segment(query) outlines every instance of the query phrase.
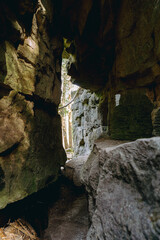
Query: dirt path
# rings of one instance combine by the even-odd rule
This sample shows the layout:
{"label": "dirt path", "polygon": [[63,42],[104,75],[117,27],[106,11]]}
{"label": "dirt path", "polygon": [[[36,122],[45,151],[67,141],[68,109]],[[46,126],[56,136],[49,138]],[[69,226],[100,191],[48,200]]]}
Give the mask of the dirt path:
{"label": "dirt path", "polygon": [[89,221],[88,223],[87,201],[86,196],[83,189],[78,189],[71,184],[72,183],[67,183],[63,182],[60,187],[59,197],[56,202],[55,201],[51,207],[50,207],[48,223],[48,227],[44,232],[42,239],[43,240],[85,240],[88,229]]}

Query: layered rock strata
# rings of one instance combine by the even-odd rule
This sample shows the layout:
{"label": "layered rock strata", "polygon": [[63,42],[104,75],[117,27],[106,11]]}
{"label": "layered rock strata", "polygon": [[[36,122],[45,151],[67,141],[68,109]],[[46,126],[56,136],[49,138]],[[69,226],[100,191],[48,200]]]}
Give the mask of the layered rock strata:
{"label": "layered rock strata", "polygon": [[101,97],[101,107],[103,114],[103,125],[108,127],[108,134],[115,139],[134,139],[145,137],[158,136],[160,132],[160,96],[159,92],[160,86],[160,43],[159,39],[160,25],[160,7],[159,0],[152,1],[116,0],[109,1],[89,0],[63,0],[59,1],[43,0],[7,1],[0,0],[0,112],[1,131],[0,140],[0,183],[1,187],[0,198],[0,209],[8,203],[20,199],[44,186],[57,178],[58,171],[64,160],[64,152],[61,145],[60,121],[56,110],[60,100],[60,79],[62,47],[62,37],[67,38],[70,43],[66,50],[71,54],[68,71],[75,83],[98,92]]}
{"label": "layered rock strata", "polygon": [[60,101],[60,97],[61,93],[60,89],[61,81],[60,76],[62,45],[62,40],[54,34],[52,30],[53,12],[53,5],[51,1],[0,1],[0,18],[2,23],[0,27],[0,91],[0,209],[5,207],[9,203],[16,201],[42,188],[47,184],[56,180],[59,172],[60,166],[64,164],[65,156],[61,141],[61,125],[60,118],[57,112],[57,107]]}
{"label": "layered rock strata", "polygon": [[99,97],[94,93],[88,90],[82,89],[80,89],[72,105],[72,121],[73,135],[73,139],[74,155],[84,155],[89,154],[93,147],[94,141],[98,138],[103,134],[103,126],[102,128],[103,123],[99,105]]}

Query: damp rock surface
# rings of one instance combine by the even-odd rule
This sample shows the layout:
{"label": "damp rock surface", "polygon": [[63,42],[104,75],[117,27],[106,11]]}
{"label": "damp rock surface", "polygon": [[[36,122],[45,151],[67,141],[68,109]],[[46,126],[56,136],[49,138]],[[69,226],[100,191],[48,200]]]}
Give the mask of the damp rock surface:
{"label": "damp rock surface", "polygon": [[122,144],[118,141],[105,141],[95,144],[94,148],[83,168],[83,180],[89,195],[89,213],[91,222],[91,226],[87,235],[87,240],[91,240],[100,239],[98,240],[133,239],[141,240],[148,239],[160,239],[159,223],[160,219],[160,166],[160,140],[159,136],[154,138],[144,139],[140,139],[136,141]]}

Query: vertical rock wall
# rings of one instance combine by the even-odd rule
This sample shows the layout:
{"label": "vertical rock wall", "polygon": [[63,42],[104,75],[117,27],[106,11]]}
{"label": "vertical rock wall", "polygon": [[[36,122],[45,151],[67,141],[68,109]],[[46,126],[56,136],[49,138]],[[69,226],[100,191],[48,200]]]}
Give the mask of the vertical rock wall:
{"label": "vertical rock wall", "polygon": [[53,5],[51,0],[33,1],[27,0],[25,1],[0,1],[0,17],[1,21],[0,42],[0,209],[4,207],[9,203],[16,201],[42,188],[48,183],[57,179],[60,166],[64,164],[65,156],[61,141],[61,125],[60,118],[57,112],[57,107],[60,101],[61,91],[60,89],[61,83],[60,75],[62,46],[62,40],[54,34],[52,29],[53,13]]}
{"label": "vertical rock wall", "polygon": [[102,124],[103,124],[102,120],[102,116],[100,112],[99,103],[99,97],[94,93],[88,90],[81,89],[78,94],[73,104],[72,105],[72,112],[73,118],[72,122],[73,126],[73,134],[74,154],[77,155],[83,155],[87,154],[91,151],[93,147],[94,141],[102,135],[103,129]]}
{"label": "vertical rock wall", "polygon": [[151,115],[154,107],[153,102],[152,102],[147,95],[147,89],[131,89],[133,90],[121,91],[117,94],[111,96],[109,104],[108,122],[109,128],[109,133],[111,137],[111,138],[115,139],[128,140],[132,140],[145,137],[151,137],[153,133],[152,119]]}
{"label": "vertical rock wall", "polygon": [[[87,190],[89,194],[89,209],[91,218],[91,227],[88,233],[87,239],[113,240],[118,239],[160,239],[159,173],[159,162],[160,138],[148,138],[152,136],[159,136],[160,132],[160,41],[159,33],[160,31],[160,0],[149,1],[122,0],[84,1],[62,0],[65,6],[61,12],[62,26],[65,35],[68,39],[73,40],[71,45],[68,50],[73,56],[72,60],[69,66],[69,73],[77,84],[84,88],[101,91],[103,115],[103,121],[107,124],[111,138],[118,139],[129,140],[146,137],[147,139],[142,139],[135,142],[115,147],[102,143],[102,146],[95,146],[89,158],[84,167],[83,178]],[[77,136],[82,136],[80,131]],[[83,117],[80,117],[80,125]],[[84,144],[84,140],[80,143]]]}

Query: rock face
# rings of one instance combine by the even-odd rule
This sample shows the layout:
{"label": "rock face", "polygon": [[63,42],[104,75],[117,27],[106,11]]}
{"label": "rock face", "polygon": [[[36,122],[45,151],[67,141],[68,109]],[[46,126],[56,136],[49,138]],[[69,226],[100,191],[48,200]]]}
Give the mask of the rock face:
{"label": "rock face", "polygon": [[[64,36],[70,40],[71,45],[65,49],[72,55],[68,71],[72,77],[74,82],[78,84],[82,87],[97,91],[102,90],[101,94],[104,100],[104,112],[108,111],[107,124],[110,136],[115,139],[128,139],[132,140],[143,137],[159,136],[159,118],[160,96],[159,92],[160,86],[160,67],[159,63],[160,57],[160,43],[159,39],[160,25],[160,7],[159,0],[152,2],[149,0],[145,1],[123,0],[110,0],[112,1],[105,0],[101,1],[97,0],[80,1],[72,0],[62,0],[63,7],[60,11],[59,18],[60,28]],[[121,94],[120,106],[116,106],[115,101],[116,94]],[[146,107],[143,113],[143,106]],[[131,113],[135,111],[135,116]],[[127,98],[131,95],[131,99]]]}
{"label": "rock face", "polygon": [[0,209],[5,207],[9,203],[16,201],[42,188],[48,183],[57,179],[60,166],[64,164],[65,156],[61,141],[61,125],[60,118],[57,112],[57,107],[60,101],[60,97],[61,93],[60,88],[61,83],[60,74],[62,43],[61,39],[54,35],[51,27],[53,19],[53,6],[51,1],[28,1],[0,1],[0,18],[2,22],[0,34],[0,126]]}
{"label": "rock face", "polygon": [[73,159],[71,160],[66,161],[65,166],[65,167],[62,173],[63,173],[64,176],[73,182],[75,186],[79,187],[82,186],[81,177],[81,171],[83,167],[83,166],[87,160],[88,159],[88,155],[84,156],[73,157]]}
{"label": "rock face", "polygon": [[117,239],[160,239],[160,168],[160,137],[149,139],[140,139],[136,141],[115,146],[111,143],[108,148],[106,143],[97,143],[89,158],[84,166],[83,173],[83,182],[85,183],[89,196],[89,206],[91,225],[86,239],[114,240]]}
{"label": "rock face", "polygon": [[[70,72],[78,83],[85,86],[82,87],[96,88],[102,87],[109,81],[112,86],[116,82],[117,87],[120,88],[120,85],[132,84],[136,81],[136,85],[147,86],[145,85],[158,80],[156,76],[159,76],[159,40],[158,35],[159,31],[160,11],[159,1],[140,1],[136,2],[132,0],[125,0],[121,1],[115,0],[94,1],[92,0],[76,2],[76,0],[63,0],[63,10],[61,8],[60,23],[63,24],[61,28],[66,36],[67,37],[75,40],[75,58],[70,67]],[[73,47],[68,49],[69,52],[73,52]]]}
{"label": "rock face", "polygon": [[123,140],[124,139],[128,140],[132,139],[132,140],[144,137],[149,137],[153,135],[151,134],[154,134],[153,130],[154,126],[152,126],[152,119],[151,115],[154,108],[153,102],[151,101],[147,95],[147,90],[139,90],[133,89],[135,90],[130,90],[114,95],[109,104],[108,120],[109,128],[109,133],[113,139],[119,139]]}
{"label": "rock face", "polygon": [[[108,126],[108,133],[112,138],[126,140],[160,135],[160,42],[159,38],[160,26],[160,1],[109,0],[64,0],[60,1],[52,0],[24,0],[7,1],[0,0],[0,108],[0,190],[0,208],[3,208],[6,204],[17,200],[43,187],[48,183],[56,179],[60,166],[64,164],[65,155],[61,142],[60,120],[57,111],[61,94],[60,85],[61,58],[63,48],[62,37],[66,38],[71,43],[66,49],[71,55],[68,70],[74,82],[85,88],[97,91],[101,98],[102,126]],[[88,151],[91,147],[90,143],[99,133],[99,116],[90,96],[88,104],[84,96],[83,106],[77,105],[79,109],[74,119],[77,130],[75,134],[79,134],[81,140],[76,140],[76,145],[81,148],[76,151],[83,155],[83,150]],[[94,113],[81,115],[81,110],[89,111],[91,105]],[[85,128],[79,128],[79,124]]]}
{"label": "rock face", "polygon": [[78,93],[77,97],[72,105],[72,119],[73,133],[73,137],[74,155],[84,155],[90,153],[93,147],[94,142],[97,138],[101,136],[103,132],[102,125],[102,118],[101,113],[99,107],[99,100],[98,96],[94,93],[90,92],[89,90],[81,89]]}

